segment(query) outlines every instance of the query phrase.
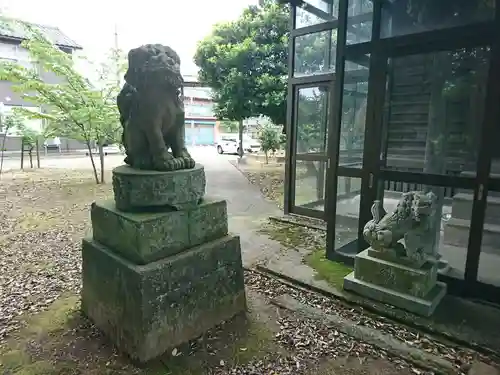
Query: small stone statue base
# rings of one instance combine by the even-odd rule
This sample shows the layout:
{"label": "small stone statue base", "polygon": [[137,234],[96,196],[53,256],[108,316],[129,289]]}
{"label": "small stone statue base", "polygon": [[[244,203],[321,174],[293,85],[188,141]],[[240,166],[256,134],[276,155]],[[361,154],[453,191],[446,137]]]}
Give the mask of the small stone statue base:
{"label": "small stone statue base", "polygon": [[424,260],[417,263],[405,257],[399,256],[389,250],[379,251],[370,248],[356,255],[354,272],[344,277],[344,289],[381,302],[395,306],[422,316],[430,316],[446,293],[446,284],[437,281],[437,272],[438,266],[436,262],[431,260]]}
{"label": "small stone statue base", "polygon": [[[195,338],[214,326],[245,310],[246,306],[240,244],[239,237],[228,235],[227,207],[225,201],[203,198],[205,183],[203,167],[198,164],[195,169],[170,172],[157,172],[141,171],[126,167],[119,167],[113,171],[115,196],[128,197],[125,201],[129,212],[121,211],[113,201],[94,203],[91,210],[93,237],[83,240],[83,267],[82,310],[116,345],[121,350],[138,362],[146,362],[183,343]],[[168,206],[158,204],[162,200],[172,205]],[[141,175],[146,181],[141,183]]]}

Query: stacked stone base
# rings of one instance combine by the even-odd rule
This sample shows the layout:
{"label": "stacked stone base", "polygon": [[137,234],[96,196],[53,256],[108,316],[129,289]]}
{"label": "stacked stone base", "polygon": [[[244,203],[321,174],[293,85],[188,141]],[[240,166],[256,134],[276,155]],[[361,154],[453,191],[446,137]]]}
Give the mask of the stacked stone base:
{"label": "stacked stone base", "polygon": [[446,293],[446,284],[437,281],[437,263],[431,260],[414,263],[407,259],[398,257],[386,252],[380,252],[372,249],[368,249],[356,255],[354,272],[344,277],[344,289],[381,302],[392,305],[416,314],[430,317]]}
{"label": "stacked stone base", "polygon": [[[157,206],[154,211],[144,212],[135,204],[121,202],[121,207],[128,206],[128,212],[120,211],[112,201],[93,203],[91,212],[93,237],[83,240],[83,267],[82,310],[112,341],[122,351],[138,362],[146,362],[202,334],[209,329],[246,309],[242,261],[239,237],[228,235],[227,212],[226,202],[193,196],[193,202],[174,202],[179,210],[160,206],[149,198],[148,207]],[[155,172],[163,181],[175,179],[174,172],[169,176]],[[121,195],[127,185],[121,181]],[[189,172],[183,171],[181,176],[189,176]],[[136,181],[135,189],[140,188],[140,182]],[[187,184],[178,184],[185,190]]]}

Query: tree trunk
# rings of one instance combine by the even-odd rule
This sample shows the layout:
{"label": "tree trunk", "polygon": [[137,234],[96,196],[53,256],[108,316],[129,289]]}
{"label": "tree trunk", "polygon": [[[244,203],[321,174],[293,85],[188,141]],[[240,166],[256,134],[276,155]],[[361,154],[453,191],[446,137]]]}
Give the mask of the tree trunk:
{"label": "tree trunk", "polygon": [[94,176],[97,185],[98,184],[100,183],[99,178],[96,167],[95,162],[93,156],[92,149],[89,139],[88,141],[87,139],[86,144],[89,154],[93,170]]}
{"label": "tree trunk", "polygon": [[101,172],[101,184],[103,184],[105,183],[104,172],[104,154],[103,147],[102,143],[99,143],[99,147],[98,145],[99,151],[100,164]]}
{"label": "tree trunk", "polygon": [[35,144],[36,150],[37,168],[39,168],[41,167],[40,160],[40,155],[39,144],[40,146],[39,140],[39,136],[37,136],[36,139]]}
{"label": "tree trunk", "polygon": [[[432,68],[433,75],[432,79],[428,123],[424,168],[424,173],[437,174],[442,175],[446,174],[447,148],[447,132],[446,99],[443,93],[446,81],[450,73],[451,63],[448,51],[437,54],[434,58]],[[434,222],[432,226],[435,233],[433,246],[435,255],[439,254],[439,248],[442,215],[444,200],[444,187],[432,186],[426,186],[425,192],[433,191],[437,198],[437,205]]]}
{"label": "tree trunk", "polygon": [[243,144],[243,120],[240,120],[239,123],[239,157],[242,158],[244,153]]}
{"label": "tree trunk", "polygon": [[7,130],[4,134],[4,136],[2,142],[1,150],[0,161],[0,179],[2,174],[3,168],[4,156],[5,146]]}
{"label": "tree trunk", "polygon": [[30,168],[33,169],[33,163],[32,152],[32,148],[29,148],[31,149],[27,152],[29,152],[30,164]]}
{"label": "tree trunk", "polygon": [[268,164],[268,151],[263,152],[265,153],[265,164]]}
{"label": "tree trunk", "polygon": [[24,142],[22,139],[21,148],[21,156],[20,165],[21,163],[20,167],[22,171],[23,170],[24,164]]}

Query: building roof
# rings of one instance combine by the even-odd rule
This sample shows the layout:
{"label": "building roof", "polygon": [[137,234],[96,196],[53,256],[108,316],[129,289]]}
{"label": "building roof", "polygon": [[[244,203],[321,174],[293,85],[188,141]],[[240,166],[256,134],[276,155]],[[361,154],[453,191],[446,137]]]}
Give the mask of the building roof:
{"label": "building roof", "polygon": [[37,24],[16,20],[18,22],[0,22],[0,38],[22,41],[28,39],[28,34],[26,30],[22,25],[25,24],[37,29],[39,31],[49,40],[56,45],[60,47],[66,47],[74,49],[83,49],[80,45],[66,35],[57,27]]}

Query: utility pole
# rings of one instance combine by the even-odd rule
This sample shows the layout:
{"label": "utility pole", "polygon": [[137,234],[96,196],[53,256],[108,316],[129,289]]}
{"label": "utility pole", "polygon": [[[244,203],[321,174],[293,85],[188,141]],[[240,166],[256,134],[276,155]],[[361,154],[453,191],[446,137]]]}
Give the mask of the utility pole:
{"label": "utility pole", "polygon": [[114,56],[116,64],[115,68],[116,70],[116,78],[117,86],[119,87],[121,82],[120,75],[119,62],[119,58],[118,54],[119,52],[118,33],[118,26],[116,22],[115,24],[114,37],[114,50],[115,56]]}

